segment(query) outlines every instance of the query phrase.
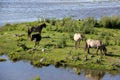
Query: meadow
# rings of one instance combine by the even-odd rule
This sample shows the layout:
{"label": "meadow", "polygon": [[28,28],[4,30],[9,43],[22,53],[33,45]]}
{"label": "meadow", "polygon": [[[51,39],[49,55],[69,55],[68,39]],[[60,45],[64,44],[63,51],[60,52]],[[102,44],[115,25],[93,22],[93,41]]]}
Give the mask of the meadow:
{"label": "meadow", "polygon": [[[45,20],[38,19],[37,21],[31,22],[18,23],[10,24],[8,23],[0,28],[0,55],[4,55],[8,56],[10,60],[15,62],[21,60],[31,61],[29,62],[36,67],[39,67],[51,65],[51,64],[56,66],[57,67],[63,66],[64,67],[77,67],[87,69],[95,69],[102,70],[115,71],[119,72],[120,70],[120,16],[115,16],[109,17],[105,16],[100,19],[101,20],[96,20],[92,17],[87,17],[89,18],[83,19],[75,20],[70,17],[67,17],[60,20],[55,18],[51,19],[43,19]],[[87,51],[84,50],[85,44],[86,39],[89,39],[87,38],[98,39],[102,40],[105,45],[107,49],[107,52],[106,56],[101,55],[99,51],[97,56],[96,53],[95,55],[96,49],[90,49],[91,54],[87,54]],[[47,27],[43,29],[41,34],[42,36],[42,40],[40,41],[40,45],[36,47],[34,47],[34,41],[31,41],[27,36],[27,31],[28,27],[35,26],[43,23],[47,23]],[[77,49],[74,47],[74,43],[73,36],[75,32],[80,33],[85,36],[84,37],[83,41],[81,41],[80,46],[81,47]],[[78,72],[79,74],[79,69]]]}

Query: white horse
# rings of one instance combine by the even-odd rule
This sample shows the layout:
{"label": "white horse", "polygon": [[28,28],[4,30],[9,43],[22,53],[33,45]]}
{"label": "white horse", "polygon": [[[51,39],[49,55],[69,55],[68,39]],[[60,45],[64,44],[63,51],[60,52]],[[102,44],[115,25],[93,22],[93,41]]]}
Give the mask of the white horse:
{"label": "white horse", "polygon": [[80,42],[83,38],[83,36],[79,33],[75,33],[73,39],[74,37],[75,45],[76,48],[80,46]]}
{"label": "white horse", "polygon": [[103,50],[104,54],[105,55],[107,51],[107,50],[105,46],[102,42],[101,40],[88,39],[86,41],[85,49],[86,49],[88,53],[90,53],[89,48],[96,48],[96,50],[97,48],[96,55],[99,49],[101,51],[101,55]]}

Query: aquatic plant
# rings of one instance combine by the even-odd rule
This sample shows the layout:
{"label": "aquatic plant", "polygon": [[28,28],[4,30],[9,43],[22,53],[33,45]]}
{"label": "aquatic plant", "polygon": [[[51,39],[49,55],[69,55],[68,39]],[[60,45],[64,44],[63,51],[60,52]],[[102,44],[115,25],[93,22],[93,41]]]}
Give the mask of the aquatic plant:
{"label": "aquatic plant", "polygon": [[6,61],[6,59],[2,58],[0,58],[0,62]]}
{"label": "aquatic plant", "polygon": [[40,76],[36,76],[35,79],[36,80],[40,80]]}

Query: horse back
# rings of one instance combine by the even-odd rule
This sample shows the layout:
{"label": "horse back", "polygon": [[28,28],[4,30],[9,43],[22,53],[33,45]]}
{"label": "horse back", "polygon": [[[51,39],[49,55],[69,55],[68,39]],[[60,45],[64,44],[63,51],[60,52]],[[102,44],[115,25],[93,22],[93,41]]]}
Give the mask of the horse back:
{"label": "horse back", "polygon": [[39,34],[33,34],[31,40],[37,39],[36,40],[36,41],[40,41],[41,39],[41,35]]}
{"label": "horse back", "polygon": [[102,41],[99,40],[89,39],[85,42],[91,47],[100,47],[102,45]]}

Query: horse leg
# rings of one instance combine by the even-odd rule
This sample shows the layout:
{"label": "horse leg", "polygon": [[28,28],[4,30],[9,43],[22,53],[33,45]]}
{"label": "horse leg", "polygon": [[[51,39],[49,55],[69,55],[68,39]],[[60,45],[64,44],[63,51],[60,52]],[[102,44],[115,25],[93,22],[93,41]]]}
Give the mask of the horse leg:
{"label": "horse leg", "polygon": [[[101,47],[100,52],[101,50],[101,56],[103,53],[102,54],[103,49]],[[104,55],[105,57],[105,54]]]}
{"label": "horse leg", "polygon": [[103,53],[105,57],[106,53],[103,49]]}
{"label": "horse leg", "polygon": [[39,46],[39,42],[41,41],[36,41],[36,46]]}
{"label": "horse leg", "polygon": [[90,54],[90,49],[89,51],[90,46],[86,43],[85,48],[86,51],[87,49],[87,53]]}
{"label": "horse leg", "polygon": [[28,33],[27,31],[28,35],[28,38],[31,38],[31,34],[32,32],[30,28],[28,28]]}
{"label": "horse leg", "polygon": [[88,54],[90,54],[90,51],[88,47],[87,51],[88,49]]}
{"label": "horse leg", "polygon": [[38,47],[39,45],[39,40],[37,43]]}
{"label": "horse leg", "polygon": [[34,47],[36,47],[37,43],[37,41],[35,41],[35,43]]}
{"label": "horse leg", "polygon": [[78,43],[78,47],[80,48],[80,40]]}
{"label": "horse leg", "polygon": [[32,38],[31,35],[31,34],[27,37],[31,39]]}
{"label": "horse leg", "polygon": [[98,52],[99,48],[97,48],[96,54],[98,54]]}
{"label": "horse leg", "polygon": [[75,47],[77,50],[77,41],[75,41]]}

